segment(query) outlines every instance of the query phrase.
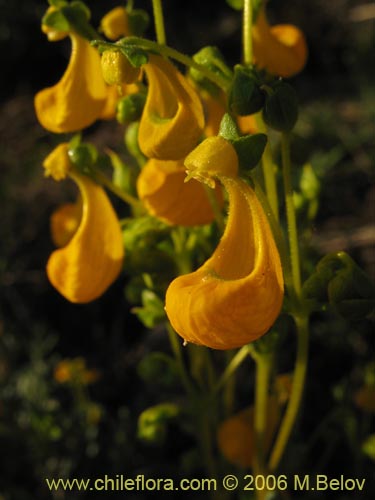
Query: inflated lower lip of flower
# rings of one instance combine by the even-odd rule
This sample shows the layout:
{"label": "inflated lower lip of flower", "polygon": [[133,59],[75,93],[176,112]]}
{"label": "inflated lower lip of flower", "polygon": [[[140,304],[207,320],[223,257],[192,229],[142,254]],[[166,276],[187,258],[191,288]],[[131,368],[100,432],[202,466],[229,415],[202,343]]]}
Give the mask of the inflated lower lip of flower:
{"label": "inflated lower lip of flower", "polygon": [[254,61],[258,67],[267,69],[269,73],[286,78],[290,77],[298,73],[302,70],[306,63],[308,51],[306,41],[303,32],[294,25],[286,24],[271,26],[268,23],[264,9],[262,9],[259,13],[252,30]]}
{"label": "inflated lower lip of flower", "polygon": [[[166,295],[166,312],[174,329],[185,341],[207,346],[216,349],[230,349],[239,347],[257,339],[269,330],[280,313],[283,300],[283,278],[280,257],[266,216],[252,188],[242,180],[236,176],[236,169],[225,162],[231,162],[233,147],[228,143],[228,151],[220,154],[225,163],[215,165],[210,159],[209,152],[215,150],[212,138],[208,138],[189,155],[185,164],[199,172],[199,178],[206,179],[202,175],[204,162],[224,186],[229,196],[229,214],[225,231],[213,255],[195,272],[177,277],[169,286]],[[210,140],[208,148],[204,143]],[[220,144],[224,139],[218,137]]]}
{"label": "inflated lower lip of flower", "polygon": [[55,214],[52,220],[53,238],[55,242],[64,245],[52,252],[47,264],[47,275],[52,285],[68,300],[75,303],[84,303],[92,301],[104,293],[117,277],[122,267],[124,253],[121,230],[116,214],[103,188],[87,177],[75,172],[69,163],[68,152],[68,144],[64,143],[56,147],[44,161],[46,175],[50,175],[59,181],[68,175],[78,186],[81,199],[79,205],[62,208]]}
{"label": "inflated lower lip of flower", "polygon": [[147,157],[168,160],[178,160],[186,156],[196,145],[203,131],[204,125],[204,115],[201,102],[195,90],[171,62],[161,56],[150,54],[148,63],[143,66],[149,85],[147,98],[140,122],[138,139],[140,148]]}
{"label": "inflated lower lip of flower", "polygon": [[[189,182],[184,182],[186,176],[183,160],[175,161],[169,161],[150,159],[142,169],[137,181],[137,189],[139,197],[150,214],[170,224],[189,226],[205,224],[212,222],[214,218],[214,213],[206,192],[202,184],[193,179]],[[222,205],[223,199],[220,186],[218,186],[215,191],[218,205]]]}

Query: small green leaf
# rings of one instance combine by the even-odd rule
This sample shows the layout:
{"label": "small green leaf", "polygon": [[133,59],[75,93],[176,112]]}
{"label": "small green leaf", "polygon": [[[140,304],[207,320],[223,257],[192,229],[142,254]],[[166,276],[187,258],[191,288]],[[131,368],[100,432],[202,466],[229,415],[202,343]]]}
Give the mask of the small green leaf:
{"label": "small green leaf", "polygon": [[128,23],[130,30],[131,34],[135,36],[142,36],[148,27],[150,22],[149,14],[145,11],[140,9],[133,9],[131,10],[127,10]]}
{"label": "small green leaf", "polygon": [[221,121],[220,126],[219,135],[225,139],[229,141],[233,141],[239,138],[240,137],[236,122],[233,118],[229,113],[225,113]]}
{"label": "small green leaf", "polygon": [[292,130],[298,118],[298,101],[296,93],[292,86],[284,82],[278,82],[271,91],[266,95],[264,107],[262,112],[265,123],[273,129],[284,132],[288,132]]}
{"label": "small green leaf", "polygon": [[235,68],[235,72],[228,95],[229,108],[235,113],[241,116],[244,116],[256,113],[262,109],[264,102],[264,95],[259,86],[256,75],[248,68],[244,66],[238,65]]}
{"label": "small green leaf", "polygon": [[70,29],[70,24],[64,15],[60,10],[55,10],[51,12],[47,12],[42,19],[42,24],[54,29],[54,30],[62,32],[69,31]]}
{"label": "small green leaf", "polygon": [[260,161],[264,151],[267,141],[267,136],[264,134],[255,134],[253,135],[247,135],[234,140],[232,144],[236,150],[239,160],[240,166],[245,169],[251,169],[255,167]]}
{"label": "small green leaf", "polygon": [[121,52],[125,55],[129,61],[131,65],[137,68],[140,67],[148,62],[148,53],[144,50],[133,46],[127,45],[123,45],[119,44]]}

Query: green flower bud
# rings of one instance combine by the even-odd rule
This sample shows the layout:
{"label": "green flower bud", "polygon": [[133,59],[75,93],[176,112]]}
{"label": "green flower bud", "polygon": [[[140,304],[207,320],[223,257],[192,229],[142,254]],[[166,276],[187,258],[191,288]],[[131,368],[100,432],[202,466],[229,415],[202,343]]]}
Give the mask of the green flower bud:
{"label": "green flower bud", "polygon": [[122,98],[118,101],[117,108],[116,119],[120,124],[124,124],[132,122],[139,120],[142,114],[146,98],[146,95],[143,93],[137,93],[128,95]]}
{"label": "green flower bud", "polygon": [[235,72],[231,87],[230,88],[228,97],[230,110],[238,115],[243,116],[253,114],[261,110],[264,103],[264,95],[260,88],[255,75],[252,71],[243,66],[237,65],[235,68]]}
{"label": "green flower bud", "polygon": [[174,387],[178,378],[178,373],[175,360],[169,356],[162,352],[151,352],[142,358],[137,367],[138,375],[147,383],[154,385],[166,387]]}
{"label": "green flower bud", "polygon": [[90,176],[91,171],[91,167],[95,164],[98,158],[98,152],[96,148],[92,144],[84,143],[79,143],[75,146],[71,146],[68,151],[68,155],[71,162],[83,173]]}
{"label": "green flower bud", "polygon": [[139,122],[136,121],[129,124],[126,129],[124,135],[124,141],[128,151],[137,161],[141,164],[145,163],[146,159],[140,149],[138,139]]}
{"label": "green flower bud", "polygon": [[298,118],[298,102],[296,93],[292,86],[284,82],[277,82],[269,91],[266,96],[263,111],[263,119],[267,125],[276,130],[283,132],[288,132],[292,130]]}

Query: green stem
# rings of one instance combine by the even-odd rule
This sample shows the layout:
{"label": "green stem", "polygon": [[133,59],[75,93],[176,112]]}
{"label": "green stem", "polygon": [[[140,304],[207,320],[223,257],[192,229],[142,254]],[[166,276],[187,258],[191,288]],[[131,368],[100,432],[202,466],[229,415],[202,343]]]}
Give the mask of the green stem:
{"label": "green stem", "polygon": [[122,190],[114,184],[102,173],[95,168],[93,176],[97,182],[105,187],[125,202],[133,207],[140,207],[141,205],[140,200],[130,195]]}
{"label": "green stem", "polygon": [[155,27],[156,37],[158,43],[162,45],[166,45],[166,39],[164,21],[162,4],[162,0],[152,0],[153,11]]}
{"label": "green stem", "polygon": [[191,382],[187,372],[183,358],[181,347],[178,336],[172,327],[168,322],[167,324],[167,330],[172,350],[174,354],[176,360],[179,373],[183,385],[187,393],[191,396],[195,396],[195,390]]}
{"label": "green stem", "polygon": [[237,369],[247,357],[249,353],[249,346],[245,345],[240,349],[238,351],[227,366],[224,372],[218,381],[213,389],[213,394],[215,394],[225,385],[235,372]]}
{"label": "green stem", "polygon": [[290,144],[289,134],[283,133],[281,141],[282,155],[283,178],[285,195],[286,214],[287,218],[288,231],[291,265],[292,277],[295,294],[299,297],[301,292],[301,285],[300,264],[297,227],[295,209],[293,197],[293,190],[291,176]]}
{"label": "green stem", "polygon": [[[204,76],[214,83],[225,92],[227,91],[231,82],[231,78],[224,78],[202,65],[197,63],[190,57],[166,45],[162,45],[147,39],[136,37],[127,37],[125,42],[127,46],[133,45],[137,47],[155,51],[166,57],[169,57],[188,67],[194,68],[201,72]],[[113,44],[106,43],[105,45],[113,46]]]}
{"label": "green stem", "polygon": [[251,64],[253,59],[252,29],[252,17],[253,13],[252,4],[252,0],[244,0],[243,13],[243,27],[242,25],[243,30],[242,34],[243,38],[243,58],[245,64]]}
{"label": "green stem", "polygon": [[272,368],[273,356],[268,354],[259,354],[256,358],[255,404],[255,416],[254,420],[255,440],[255,469],[257,474],[265,474],[266,465],[265,462],[265,437],[267,425],[267,416],[268,398],[269,384]]}
{"label": "green stem", "polygon": [[300,406],[306,377],[308,356],[308,341],[309,337],[308,322],[308,317],[304,315],[294,317],[297,329],[297,349],[296,362],[293,377],[293,383],[289,401],[270,459],[268,468],[270,472],[275,471],[279,464],[285,450],[296,420]]}
{"label": "green stem", "polygon": [[[268,140],[261,161],[265,185],[267,196],[275,218],[278,224],[279,220],[279,204],[276,180],[276,168],[273,160],[271,147]],[[259,132],[262,133],[267,134],[267,128],[263,120],[261,115],[258,113],[256,116],[256,121]]]}

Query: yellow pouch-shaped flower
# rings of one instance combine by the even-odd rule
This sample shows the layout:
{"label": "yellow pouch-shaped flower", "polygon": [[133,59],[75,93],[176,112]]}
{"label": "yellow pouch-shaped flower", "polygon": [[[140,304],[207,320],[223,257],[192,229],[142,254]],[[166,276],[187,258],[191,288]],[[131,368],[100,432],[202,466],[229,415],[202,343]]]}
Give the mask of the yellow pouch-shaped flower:
{"label": "yellow pouch-shaped flower", "polygon": [[[90,45],[89,41],[73,32],[69,34],[72,44],[71,57],[67,68],[61,80],[55,85],[42,90],[36,94],[34,102],[37,118],[44,128],[55,133],[66,133],[78,131],[92,124],[98,119],[109,116],[106,106],[110,88],[105,83],[102,75],[100,57],[98,51]],[[115,109],[113,108],[112,117],[115,113]]]}
{"label": "yellow pouch-shaped flower", "polygon": [[[218,448],[227,461],[241,468],[251,468],[253,465],[255,450],[254,419],[254,407],[251,406],[226,419],[219,427],[217,437]],[[268,399],[267,426],[265,440],[265,444],[266,452],[269,447],[276,429],[280,414],[280,409],[276,398],[272,396]]]}
{"label": "yellow pouch-shaped flower", "polygon": [[131,34],[130,32],[127,12],[125,7],[118,6],[109,11],[102,19],[100,25],[100,29],[109,40],[116,41],[120,38]]}
{"label": "yellow pouch-shaped flower", "polygon": [[151,54],[148,63],[143,66],[148,79],[149,86],[147,98],[140,122],[138,139],[140,148],[147,157],[168,160],[179,160],[188,154],[196,145],[203,131],[204,125],[204,115],[202,105],[198,95],[194,89],[172,63],[160,56]]}
{"label": "yellow pouch-shaped flower", "polygon": [[283,275],[278,251],[266,216],[252,188],[239,178],[220,177],[229,195],[229,214],[226,228],[222,238],[212,256],[195,272],[177,277],[169,286],[166,295],[166,312],[173,327],[184,340],[217,349],[230,349],[239,347],[257,339],[268,331],[278,316],[283,302]]}
{"label": "yellow pouch-shaped flower", "polygon": [[[93,300],[102,295],[117,277],[122,267],[124,253],[121,230],[117,216],[103,188],[95,183],[89,178],[69,169],[68,174],[77,184],[80,192],[80,205],[68,209],[66,205],[54,214],[52,222],[53,238],[57,244],[64,245],[52,253],[47,264],[47,275],[52,284],[67,300],[77,303],[85,303]],[[59,162],[66,163],[68,144],[61,144],[47,157],[44,163],[47,174],[54,176],[54,168]],[[62,178],[58,171],[58,177]]]}
{"label": "yellow pouch-shaped flower", "polygon": [[306,41],[304,35],[300,29],[293,25],[285,24],[276,25],[271,27],[269,25],[263,8],[258,16],[255,24],[252,30],[254,62],[258,67],[267,69],[271,74],[287,78],[292,76],[298,73],[302,70],[306,63],[308,51]]}
{"label": "yellow pouch-shaped flower", "polygon": [[[143,167],[137,181],[137,188],[138,194],[144,205],[150,214],[170,224],[189,226],[211,223],[214,218],[214,214],[206,192],[203,185],[194,179],[186,183],[184,182],[186,175],[183,160],[177,161],[167,161],[152,159]],[[221,190],[218,186],[215,191],[218,204],[221,205],[223,201]]]}

